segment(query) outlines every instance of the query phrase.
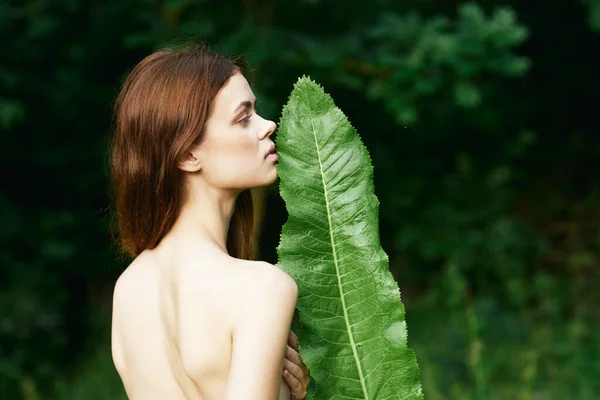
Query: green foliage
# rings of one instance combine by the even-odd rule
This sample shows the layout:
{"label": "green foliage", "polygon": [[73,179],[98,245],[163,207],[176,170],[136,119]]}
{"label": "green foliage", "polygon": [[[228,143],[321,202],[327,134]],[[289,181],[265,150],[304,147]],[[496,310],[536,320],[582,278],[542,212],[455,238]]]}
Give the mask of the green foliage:
{"label": "green foliage", "polygon": [[600,30],[600,0],[581,0],[589,9],[589,23],[591,28],[595,30]]}
{"label": "green foliage", "polygon": [[457,21],[452,21],[443,15],[425,20],[415,13],[400,15],[391,12],[382,13],[374,27],[367,31],[363,48],[357,49],[356,58],[364,60],[356,67],[369,72],[365,90],[369,98],[382,100],[390,113],[396,117],[399,124],[414,124],[423,114],[421,102],[440,94],[452,82],[455,103],[458,107],[472,108],[481,104],[485,85],[484,78],[487,73],[510,76],[521,76],[527,71],[530,61],[526,58],[512,54],[512,49],[523,42],[527,36],[527,29],[517,24],[515,14],[510,8],[498,8],[489,19],[478,5],[470,3],[459,6]]}
{"label": "green foliage", "polygon": [[[380,208],[381,240],[401,287],[412,344],[419,359],[424,394],[431,399],[519,398],[596,399],[598,391],[599,325],[595,304],[600,304],[600,231],[597,223],[600,198],[600,140],[597,114],[599,30],[593,30],[598,0],[547,2],[543,11],[536,2],[483,0],[477,3],[420,1],[381,2],[251,0],[246,1],[166,0],[85,2],[70,0],[0,0],[0,113],[2,189],[0,203],[0,398],[15,399],[31,391],[48,400],[57,379],[100,398],[115,398],[113,390],[100,385],[85,368],[109,371],[110,355],[102,366],[85,361],[110,340],[104,332],[110,316],[110,289],[122,266],[111,254],[105,162],[111,105],[123,75],[146,54],[176,38],[200,37],[217,50],[243,56],[250,62],[261,115],[274,119],[290,93],[286,84],[306,72],[326,87],[363,137],[377,172],[374,177]],[[285,212],[273,187],[261,247],[263,257],[272,262]]]}
{"label": "green foliage", "polygon": [[280,189],[289,213],[289,219],[282,230],[278,264],[299,283],[298,307],[302,324],[299,334],[301,353],[316,380],[317,388],[315,399],[378,399],[382,398],[423,399],[419,378],[419,372],[414,354],[407,346],[407,331],[399,289],[389,270],[388,259],[380,244],[378,221],[378,201],[374,193],[371,162],[367,150],[345,116],[323,89],[307,77],[298,80],[282,113],[277,143],[279,158],[278,172],[281,179]]}

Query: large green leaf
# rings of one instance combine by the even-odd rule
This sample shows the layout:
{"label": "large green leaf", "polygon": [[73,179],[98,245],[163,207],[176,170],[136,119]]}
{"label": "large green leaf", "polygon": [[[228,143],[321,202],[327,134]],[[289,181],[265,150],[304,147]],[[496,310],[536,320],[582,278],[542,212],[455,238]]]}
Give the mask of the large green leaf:
{"label": "large green leaf", "polygon": [[282,114],[277,141],[279,160],[280,192],[287,205],[289,219],[283,228],[278,253],[280,267],[297,281],[299,288],[298,308],[302,327],[298,333],[301,353],[317,384],[315,399],[423,399],[415,355],[407,346],[407,333],[404,311],[399,289],[389,270],[387,256],[380,245],[378,221],[378,201],[374,193],[370,156],[358,135],[342,112],[320,86],[305,76],[296,83]]}

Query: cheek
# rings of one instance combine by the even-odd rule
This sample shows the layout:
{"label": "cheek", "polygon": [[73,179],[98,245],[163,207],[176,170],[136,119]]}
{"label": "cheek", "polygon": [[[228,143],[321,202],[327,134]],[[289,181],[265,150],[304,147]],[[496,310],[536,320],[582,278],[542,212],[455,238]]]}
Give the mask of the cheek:
{"label": "cheek", "polygon": [[238,174],[243,172],[253,168],[251,167],[258,162],[259,144],[257,139],[253,137],[249,132],[236,129],[225,133],[219,137],[214,137],[209,144],[211,162],[212,166],[223,172],[231,170],[236,170]]}
{"label": "cheek", "polygon": [[237,157],[251,156],[256,150],[257,146],[257,140],[252,138],[248,132],[231,132],[233,133],[220,143],[222,154],[226,156]]}
{"label": "cheek", "polygon": [[247,135],[243,135],[240,139],[236,141],[241,149],[248,150],[252,150],[256,149],[257,143],[257,141],[252,139],[249,134],[245,134]]}
{"label": "cheek", "polygon": [[211,137],[207,144],[213,154],[220,157],[234,154],[240,151],[256,149],[257,144],[257,140],[253,140],[249,132],[245,132],[239,128],[230,128],[227,130],[223,130],[221,135],[218,134]]}

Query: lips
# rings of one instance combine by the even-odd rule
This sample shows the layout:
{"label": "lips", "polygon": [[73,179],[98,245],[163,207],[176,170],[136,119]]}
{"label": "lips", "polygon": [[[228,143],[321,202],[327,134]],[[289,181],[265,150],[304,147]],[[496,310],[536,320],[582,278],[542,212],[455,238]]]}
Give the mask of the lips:
{"label": "lips", "polygon": [[274,154],[275,154],[276,148],[275,150],[275,146],[272,142],[264,158],[266,158],[271,155]]}

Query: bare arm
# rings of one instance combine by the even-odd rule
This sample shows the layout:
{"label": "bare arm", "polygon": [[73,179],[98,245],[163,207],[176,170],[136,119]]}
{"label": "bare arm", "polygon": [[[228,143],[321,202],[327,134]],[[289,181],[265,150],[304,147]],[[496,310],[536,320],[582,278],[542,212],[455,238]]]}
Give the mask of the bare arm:
{"label": "bare arm", "polygon": [[260,272],[253,278],[253,287],[247,289],[240,300],[233,329],[233,342],[231,366],[225,400],[278,400],[283,364],[291,322],[297,298],[298,287],[290,276],[272,266],[267,268],[260,268]]}

